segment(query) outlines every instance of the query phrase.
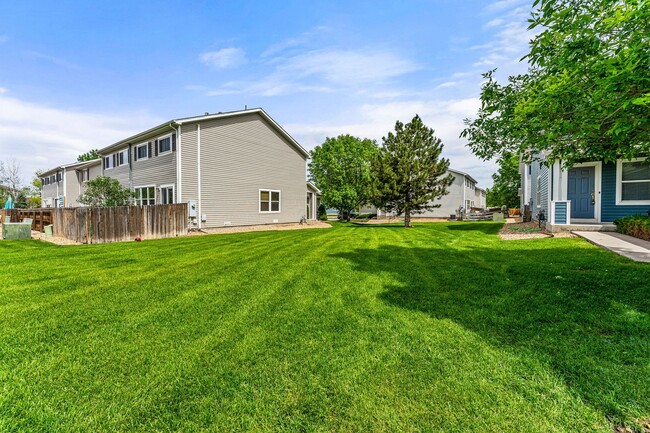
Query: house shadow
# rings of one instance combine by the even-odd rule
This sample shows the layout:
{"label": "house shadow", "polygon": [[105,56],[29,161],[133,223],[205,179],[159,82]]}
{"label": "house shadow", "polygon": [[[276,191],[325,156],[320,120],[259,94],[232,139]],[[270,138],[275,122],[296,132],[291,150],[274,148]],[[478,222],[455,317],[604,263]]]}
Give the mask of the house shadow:
{"label": "house shadow", "polygon": [[[620,420],[639,413],[627,413],[630,407],[650,414],[650,392],[648,370],[650,363],[650,297],[643,285],[650,281],[650,267],[615,257],[602,250],[569,246],[549,247],[547,243],[537,246],[529,242],[524,246],[462,250],[431,248],[408,248],[401,246],[384,246],[375,249],[361,248],[332,256],[348,260],[361,272],[393,276],[397,283],[384,284],[380,298],[388,304],[424,313],[435,319],[448,319],[478,334],[492,345],[533,356],[546,365],[585,401],[613,420]],[[450,226],[457,230],[498,231],[501,225],[476,223],[469,225]]]}

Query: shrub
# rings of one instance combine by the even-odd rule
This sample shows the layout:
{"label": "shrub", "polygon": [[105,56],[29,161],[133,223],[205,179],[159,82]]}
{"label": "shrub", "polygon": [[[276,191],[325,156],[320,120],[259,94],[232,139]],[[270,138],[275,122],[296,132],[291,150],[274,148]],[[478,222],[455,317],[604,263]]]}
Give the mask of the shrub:
{"label": "shrub", "polygon": [[636,215],[632,215],[615,220],[614,223],[616,226],[616,232],[622,233],[642,239],[650,241],[650,216]]}
{"label": "shrub", "polygon": [[324,204],[320,204],[320,205],[318,208],[318,219],[322,221],[327,221],[328,219],[327,214],[326,207]]}

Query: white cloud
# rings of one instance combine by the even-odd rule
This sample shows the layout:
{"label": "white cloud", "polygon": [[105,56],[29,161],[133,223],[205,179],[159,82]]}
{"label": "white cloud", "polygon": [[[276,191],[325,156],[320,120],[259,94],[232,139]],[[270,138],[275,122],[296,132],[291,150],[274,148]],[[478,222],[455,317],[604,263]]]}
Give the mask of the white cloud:
{"label": "white cloud", "polygon": [[329,28],[325,26],[318,26],[295,37],[288,38],[278,43],[273,44],[269,47],[261,54],[260,58],[266,58],[279,55],[281,53],[289,49],[306,45],[309,42],[315,37],[329,30]]}
{"label": "white cloud", "polygon": [[120,116],[112,116],[53,108],[0,95],[0,155],[8,159],[14,159],[20,164],[24,181],[28,181],[37,169],[47,169],[75,161],[77,156],[91,149],[104,147],[154,125],[161,121],[145,113],[124,113]]}
{"label": "white cloud", "polygon": [[491,161],[484,162],[474,156],[459,135],[464,127],[462,119],[475,115],[480,103],[477,97],[464,99],[436,100],[415,100],[376,104],[365,104],[358,108],[358,112],[350,114],[357,120],[353,122],[305,123],[285,124],[285,128],[306,148],[311,149],[322,143],[325,137],[332,137],[348,133],[357,136],[376,140],[380,143],[383,136],[394,129],[395,121],[409,122],[418,113],[427,126],[434,128],[436,134],[444,143],[443,157],[449,158],[451,167],[455,169],[467,172],[477,179],[479,186],[486,188],[492,184],[491,175],[496,169],[496,165]]}
{"label": "white cloud", "polygon": [[248,81],[234,81],[225,83],[218,88],[207,91],[207,96],[219,96],[233,94],[249,94],[265,96],[275,96],[294,93],[307,92],[328,93],[338,91],[351,91],[360,92],[381,85],[394,78],[420,69],[418,64],[387,51],[326,49],[303,52],[289,57],[277,57],[267,63],[273,66],[273,71],[264,77]]}
{"label": "white cloud", "polygon": [[202,63],[218,69],[224,69],[236,67],[246,63],[246,56],[244,51],[240,48],[230,47],[232,48],[224,48],[217,51],[206,52],[201,54],[199,58]]}
{"label": "white cloud", "polygon": [[0,95],[1,95],[7,92],[8,90],[6,88],[2,87],[0,87]]}
{"label": "white cloud", "polygon": [[484,10],[491,12],[495,12],[511,8],[517,5],[522,3],[522,0],[498,0],[485,7]]}

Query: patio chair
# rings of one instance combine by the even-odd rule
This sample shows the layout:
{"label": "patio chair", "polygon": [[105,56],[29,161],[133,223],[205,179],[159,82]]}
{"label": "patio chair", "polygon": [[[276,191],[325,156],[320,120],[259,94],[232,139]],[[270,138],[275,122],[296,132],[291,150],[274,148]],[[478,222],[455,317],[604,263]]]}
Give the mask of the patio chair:
{"label": "patio chair", "polygon": [[32,225],[33,219],[31,218],[24,218],[22,221],[23,224],[29,224],[30,228]]}
{"label": "patio chair", "polygon": [[11,221],[11,219],[10,215],[6,215],[4,219],[4,223],[10,223]]}

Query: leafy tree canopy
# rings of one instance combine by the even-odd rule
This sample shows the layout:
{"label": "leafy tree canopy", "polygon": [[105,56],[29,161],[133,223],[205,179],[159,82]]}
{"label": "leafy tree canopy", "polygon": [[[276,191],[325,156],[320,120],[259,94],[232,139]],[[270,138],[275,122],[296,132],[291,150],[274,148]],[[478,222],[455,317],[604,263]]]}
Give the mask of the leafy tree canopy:
{"label": "leafy tree canopy", "polygon": [[493,182],[493,187],[487,190],[486,202],[489,207],[503,206],[504,205],[510,208],[515,208],[520,206],[520,201],[518,191],[521,183],[521,179],[519,171],[519,159],[516,155],[510,154],[506,154],[500,158],[498,171],[492,175]]}
{"label": "leafy tree canopy", "polygon": [[453,181],[453,175],[445,175],[449,167],[449,160],[440,157],[443,146],[441,140],[434,135],[434,130],[425,125],[417,114],[410,123],[404,124],[398,120],[395,125],[395,132],[389,132],[387,136],[382,138],[382,145],[377,156],[373,161],[374,183],[374,204],[389,211],[394,211],[399,215],[405,215],[405,227],[411,227],[410,215],[441,207],[433,201],[448,193],[447,188]]}
{"label": "leafy tree canopy", "polygon": [[530,50],[526,57],[530,67],[527,74],[510,77],[505,85],[496,81],[492,71],[486,73],[481,92],[481,107],[475,119],[466,119],[466,128],[460,135],[469,139],[469,145],[477,156],[488,159],[508,153],[522,154],[527,161],[541,151],[551,160],[562,159],[567,166],[582,160],[598,160],[613,161],[619,158],[628,158],[650,154],[650,3],[642,0],[536,0],[530,20],[530,29],[542,30],[530,41]]}
{"label": "leafy tree canopy", "polygon": [[100,158],[99,157],[98,151],[97,149],[93,149],[89,151],[78,156],[77,159],[78,162],[89,161]]}
{"label": "leafy tree canopy", "polygon": [[78,199],[79,203],[92,207],[112,207],[129,205],[134,194],[127,188],[122,187],[118,180],[105,176],[99,176],[86,182],[87,189]]}
{"label": "leafy tree canopy", "polygon": [[370,201],[370,188],[372,175],[371,170],[371,161],[378,148],[374,141],[367,139],[362,139],[348,135],[341,135],[335,138],[327,138],[323,144],[316,147],[311,153],[311,160],[309,164],[310,178],[323,193],[321,201],[328,206],[335,208],[349,215],[349,212]]}

